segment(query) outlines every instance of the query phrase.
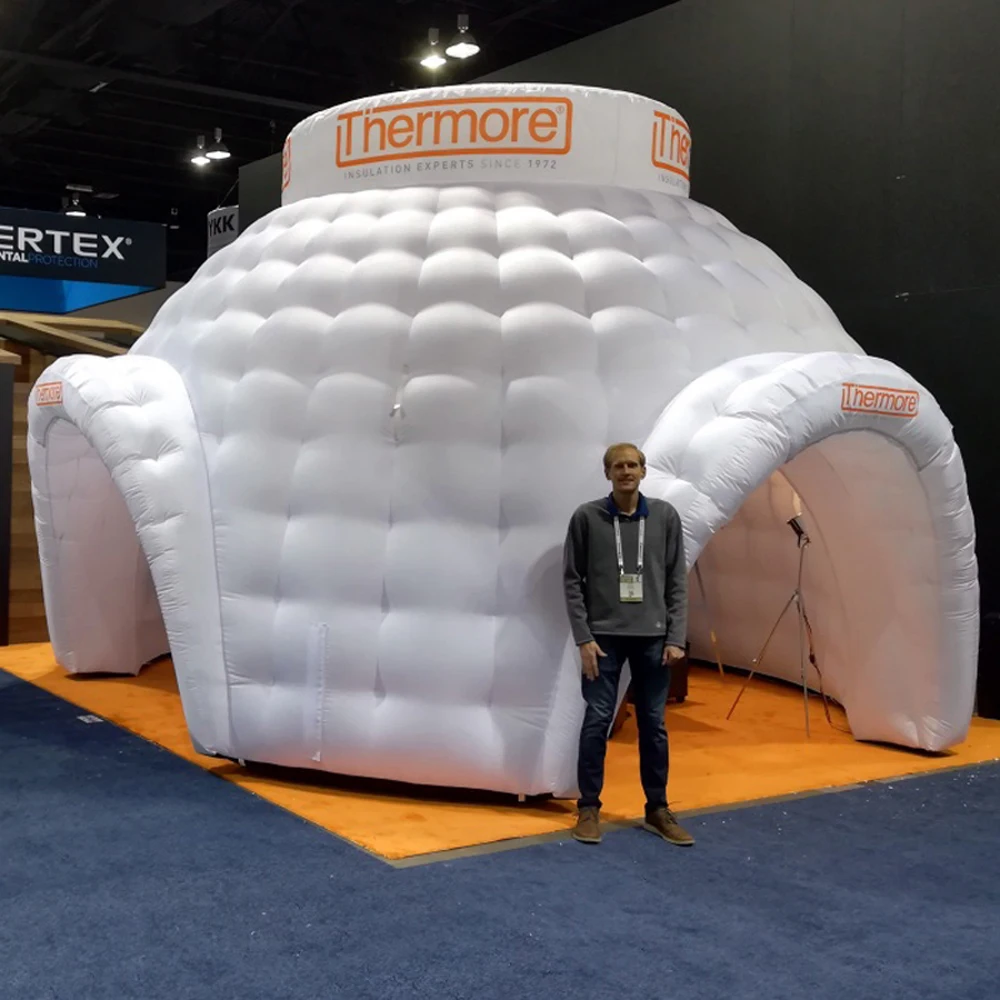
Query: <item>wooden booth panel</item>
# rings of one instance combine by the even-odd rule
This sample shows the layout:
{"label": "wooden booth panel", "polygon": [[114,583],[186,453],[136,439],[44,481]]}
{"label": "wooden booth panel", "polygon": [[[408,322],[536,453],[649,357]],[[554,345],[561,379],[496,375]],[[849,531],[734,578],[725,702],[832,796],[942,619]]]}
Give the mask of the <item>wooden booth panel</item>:
{"label": "wooden booth panel", "polygon": [[45,612],[31,492],[31,483],[26,450],[28,396],[32,386],[54,358],[12,341],[0,341],[0,347],[18,355],[20,361],[16,366],[13,396],[9,608],[9,643],[47,642],[49,638]]}

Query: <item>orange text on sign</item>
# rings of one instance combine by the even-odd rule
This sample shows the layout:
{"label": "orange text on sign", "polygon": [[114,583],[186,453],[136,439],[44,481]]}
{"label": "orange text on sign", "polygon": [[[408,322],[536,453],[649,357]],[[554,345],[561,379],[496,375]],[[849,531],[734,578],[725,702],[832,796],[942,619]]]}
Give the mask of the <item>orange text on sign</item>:
{"label": "orange text on sign", "polygon": [[862,385],[851,383],[843,383],[841,409],[846,412],[871,413],[881,415],[907,418],[915,416],[919,413],[919,394],[918,390],[900,389],[881,386]]}
{"label": "orange text on sign", "polygon": [[55,382],[40,383],[36,386],[35,393],[35,397],[36,405],[41,406],[61,405],[62,401],[62,384],[59,380]]}
{"label": "orange text on sign", "polygon": [[336,161],[338,168],[435,155],[528,154],[566,155],[572,147],[572,101],[566,98],[492,97],[406,103],[340,113],[337,118]]}
{"label": "orange text on sign", "polygon": [[654,167],[675,173],[689,181],[689,174],[691,139],[690,130],[682,118],[659,111],[654,111],[652,147],[652,162]]}
{"label": "orange text on sign", "polygon": [[287,189],[291,180],[291,157],[292,153],[291,146],[291,138],[289,135],[284,142],[282,153],[282,191]]}

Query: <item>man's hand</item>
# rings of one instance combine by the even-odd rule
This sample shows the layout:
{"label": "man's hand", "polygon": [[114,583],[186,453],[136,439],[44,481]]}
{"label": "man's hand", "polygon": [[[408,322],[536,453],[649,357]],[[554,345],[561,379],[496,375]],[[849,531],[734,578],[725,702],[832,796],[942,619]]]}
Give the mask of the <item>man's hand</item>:
{"label": "man's hand", "polygon": [[591,680],[596,680],[599,675],[599,668],[598,659],[607,656],[594,640],[579,645],[583,674],[586,679]]}
{"label": "man's hand", "polygon": [[672,666],[684,659],[686,653],[684,649],[676,646],[667,645],[664,649],[663,658],[662,662],[664,666]]}

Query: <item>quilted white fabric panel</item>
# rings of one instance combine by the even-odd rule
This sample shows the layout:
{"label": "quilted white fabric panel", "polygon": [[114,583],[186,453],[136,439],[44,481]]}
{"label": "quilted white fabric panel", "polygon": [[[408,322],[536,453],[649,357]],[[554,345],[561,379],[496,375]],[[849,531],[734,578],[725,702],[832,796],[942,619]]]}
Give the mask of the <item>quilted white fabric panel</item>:
{"label": "quilted white fabric panel", "polygon": [[134,350],[167,360],[185,378],[207,454],[235,738],[245,757],[430,783],[465,784],[529,793],[573,789],[580,706],[576,653],[569,642],[560,586],[560,549],[573,506],[606,490],[599,458],[609,440],[643,440],[667,403],[692,379],[726,359],[762,350],[857,349],[824,303],[769,251],[712,211],[687,199],[611,188],[531,188],[446,187],[336,194],[295,203],[275,212],[214,257],[168,303]]}

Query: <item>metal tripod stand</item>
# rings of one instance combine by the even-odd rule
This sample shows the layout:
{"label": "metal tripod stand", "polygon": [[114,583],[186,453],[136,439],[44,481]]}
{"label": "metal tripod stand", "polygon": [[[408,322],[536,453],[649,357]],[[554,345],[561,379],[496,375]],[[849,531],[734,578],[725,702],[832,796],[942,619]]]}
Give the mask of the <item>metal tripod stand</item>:
{"label": "metal tripod stand", "polygon": [[806,735],[811,736],[810,729],[805,647],[808,642],[808,658],[819,679],[819,689],[827,722],[833,726],[823,684],[823,678],[816,658],[812,628],[806,611],[802,590],[802,583],[805,551],[812,541],[796,516],[787,522],[797,536],[799,555],[797,582],[795,589],[778,616],[760,651],[752,662],[753,668],[741,688],[726,717],[730,718],[757,670],[772,639],[785,615],[792,606],[796,606],[799,625],[799,644],[800,674],[802,686]]}
{"label": "metal tripod stand", "polygon": [[720,679],[724,684],[725,676],[718,639],[712,621],[710,609],[699,563],[695,562],[694,571],[699,588],[704,609],[709,627],[709,633],[719,672]]}

